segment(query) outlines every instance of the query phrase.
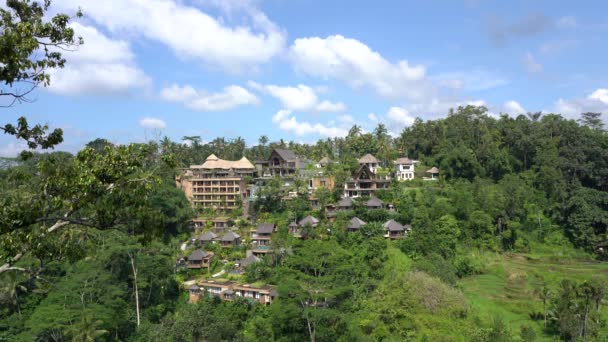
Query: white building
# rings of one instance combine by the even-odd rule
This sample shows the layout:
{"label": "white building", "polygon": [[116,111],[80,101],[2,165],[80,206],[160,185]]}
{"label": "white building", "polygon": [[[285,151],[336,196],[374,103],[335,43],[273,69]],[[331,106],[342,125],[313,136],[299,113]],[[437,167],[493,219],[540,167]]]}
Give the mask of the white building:
{"label": "white building", "polygon": [[415,179],[415,165],[418,161],[411,160],[405,156],[404,158],[400,158],[394,161],[395,169],[395,176],[399,181],[410,180]]}

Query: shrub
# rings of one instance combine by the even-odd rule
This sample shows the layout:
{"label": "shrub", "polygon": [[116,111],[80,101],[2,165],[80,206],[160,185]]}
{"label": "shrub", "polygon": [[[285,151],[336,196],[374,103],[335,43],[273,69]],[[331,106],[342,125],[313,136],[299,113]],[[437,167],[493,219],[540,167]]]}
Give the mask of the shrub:
{"label": "shrub", "polygon": [[456,268],[452,264],[446,260],[441,256],[437,254],[430,254],[426,256],[417,260],[414,264],[414,268],[420,271],[427,273],[440,279],[444,282],[450,285],[455,285],[457,280]]}

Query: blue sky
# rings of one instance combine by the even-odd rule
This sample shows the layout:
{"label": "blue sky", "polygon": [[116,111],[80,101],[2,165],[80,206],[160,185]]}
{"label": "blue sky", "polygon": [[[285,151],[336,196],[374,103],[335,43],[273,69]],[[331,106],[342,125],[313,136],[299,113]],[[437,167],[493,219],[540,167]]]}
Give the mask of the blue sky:
{"label": "blue sky", "polygon": [[[253,145],[260,135],[303,142],[344,134],[355,123],[370,131],[379,122],[384,122],[395,135],[417,118],[432,119],[445,116],[449,108],[467,104],[484,104],[492,114],[506,113],[513,115],[528,111],[556,112],[575,119],[583,111],[602,111],[608,115],[608,63],[604,63],[608,48],[608,4],[601,1],[493,1],[479,0],[447,1],[350,1],[272,0],[247,1],[227,0],[56,0],[52,11],[73,13],[80,6],[86,15],[72,25],[86,43],[67,56],[67,68],[52,73],[50,87],[36,91],[31,102],[4,109],[3,121],[9,122],[24,114],[32,123],[45,123],[65,130],[65,143],[58,148],[74,152],[96,137],[104,137],[118,144],[166,135],[177,141],[184,135],[200,135],[205,142],[218,136],[243,137]],[[15,156],[24,146],[8,136],[0,136],[0,156]]]}

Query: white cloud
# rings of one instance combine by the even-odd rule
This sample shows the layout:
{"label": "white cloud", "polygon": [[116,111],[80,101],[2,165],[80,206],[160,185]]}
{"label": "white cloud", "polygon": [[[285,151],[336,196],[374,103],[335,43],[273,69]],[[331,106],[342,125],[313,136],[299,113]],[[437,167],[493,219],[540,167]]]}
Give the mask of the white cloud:
{"label": "white cloud", "polygon": [[316,90],[311,87],[301,84],[293,86],[262,85],[252,81],[247,84],[252,88],[265,93],[279,100],[285,109],[293,111],[308,112],[312,111],[323,112],[342,112],[346,110],[346,104],[337,101],[336,103],[325,100],[320,103]]}
{"label": "white cloud", "polygon": [[[336,127],[333,122],[327,125],[319,123],[300,122],[290,110],[281,109],[273,116],[272,121],[282,130],[299,136],[310,135],[318,135],[322,137],[342,137],[347,135],[348,131],[347,127]],[[343,120],[348,119],[342,115],[341,119]]]}
{"label": "white cloud", "polygon": [[346,110],[346,106],[344,103],[340,102],[336,102],[336,103],[325,100],[324,100],[316,106],[316,110],[320,112],[331,112],[335,113],[342,112]]}
{"label": "white cloud", "polygon": [[[553,109],[555,113],[563,114],[565,117],[569,118],[578,119],[581,113],[588,112],[595,112],[608,113],[608,89],[604,88],[598,88],[586,97],[571,99],[570,100],[559,98],[554,105]],[[603,115],[604,121],[608,123],[608,115]]]}
{"label": "white cloud", "polygon": [[592,100],[596,100],[608,105],[608,89],[604,88],[600,88],[596,90],[593,93],[588,96],[588,99]]}
{"label": "white cloud", "polygon": [[167,127],[166,122],[160,119],[156,118],[149,117],[145,117],[140,120],[139,123],[141,127],[149,129],[163,129]]}
{"label": "white cloud", "polygon": [[197,8],[185,4],[181,1],[173,0],[108,0],[104,1],[92,0],[65,0],[53,4],[64,10],[72,10],[79,7],[83,8],[86,16],[115,34],[123,36],[142,37],[161,42],[172,49],[176,55],[201,61],[208,64],[220,66],[231,72],[238,72],[268,61],[284,48],[285,34],[261,12],[252,7],[246,7],[244,23],[230,26],[222,19],[215,18]]}
{"label": "white cloud", "polygon": [[76,23],[70,25],[86,43],[73,52],[62,51],[67,61],[65,68],[51,70],[51,84],[48,90],[54,93],[65,95],[96,94],[116,94],[128,92],[130,89],[147,87],[151,82],[149,77],[141,70],[134,65],[134,56],[127,42],[120,40],[113,40],[107,37],[93,27]]}
{"label": "white cloud", "polygon": [[389,121],[393,123],[402,128],[407,126],[411,126],[414,122],[415,118],[410,115],[409,111],[404,108],[400,107],[390,107],[387,113],[387,117]]}
{"label": "white cloud", "polygon": [[419,99],[427,96],[432,90],[430,83],[425,77],[426,71],[423,65],[410,65],[405,59],[394,63],[389,62],[377,52],[373,51],[366,45],[355,39],[346,38],[340,35],[335,35],[325,38],[313,37],[296,39],[290,49],[290,56],[296,70],[314,76],[342,81],[356,88],[365,86],[373,89],[380,95],[393,98]]}
{"label": "white cloud", "polygon": [[378,122],[378,117],[373,113],[369,113],[368,115],[368,119],[373,122]]}
{"label": "white cloud", "polygon": [[161,98],[168,101],[182,103],[188,108],[198,111],[226,111],[244,105],[254,105],[259,104],[258,98],[246,89],[242,87],[234,85],[225,87],[222,92],[210,93],[201,90],[197,90],[193,87],[189,85],[181,86],[175,84],[162,89],[160,93]]}
{"label": "white cloud", "polygon": [[528,52],[524,57],[522,61],[526,69],[529,73],[538,73],[543,71],[543,65],[537,62],[532,54]]}
{"label": "white cloud", "polygon": [[512,100],[505,102],[503,105],[503,110],[504,112],[512,115],[524,114],[527,112],[526,111],[517,101]]}
{"label": "white cloud", "polygon": [[160,94],[162,99],[173,102],[184,102],[194,98],[198,96],[198,92],[190,85],[180,86],[176,84],[173,84],[170,86],[162,89]]}

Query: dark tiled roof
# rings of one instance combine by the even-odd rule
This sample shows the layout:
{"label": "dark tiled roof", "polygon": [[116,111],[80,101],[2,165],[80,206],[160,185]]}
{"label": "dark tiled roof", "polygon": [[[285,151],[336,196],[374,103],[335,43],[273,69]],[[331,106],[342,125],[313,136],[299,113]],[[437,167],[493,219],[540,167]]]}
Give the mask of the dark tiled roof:
{"label": "dark tiled roof", "polygon": [[360,219],[356,217],[353,217],[350,221],[350,223],[348,227],[350,229],[358,229],[362,226],[366,224],[366,222],[365,222]]}
{"label": "dark tiled roof", "polygon": [[390,231],[404,231],[404,227],[393,219],[392,219],[383,224],[384,228]]}
{"label": "dark tiled roof", "polygon": [[231,242],[241,237],[237,234],[233,232],[229,232],[222,236],[221,240],[225,242]]}
{"label": "dark tiled roof", "polygon": [[296,155],[290,150],[286,149],[275,149],[274,151],[282,158],[285,160],[293,160],[297,159]]}
{"label": "dark tiled roof", "polygon": [[298,224],[301,226],[308,225],[306,224],[314,225],[318,224],[319,220],[318,219],[314,217],[309,215],[310,216],[307,216],[301,220],[300,220]]}
{"label": "dark tiled roof", "polygon": [[379,199],[376,197],[372,197],[366,202],[366,206],[369,207],[382,207],[384,203],[384,202]]}
{"label": "dark tiled roof", "polygon": [[275,229],[275,225],[272,223],[259,223],[256,229],[256,233],[261,234],[269,234],[273,233]]}
{"label": "dark tiled roof", "polygon": [[196,261],[197,260],[201,260],[209,256],[209,253],[205,252],[200,249],[197,249],[188,256],[188,260],[192,260]]}

